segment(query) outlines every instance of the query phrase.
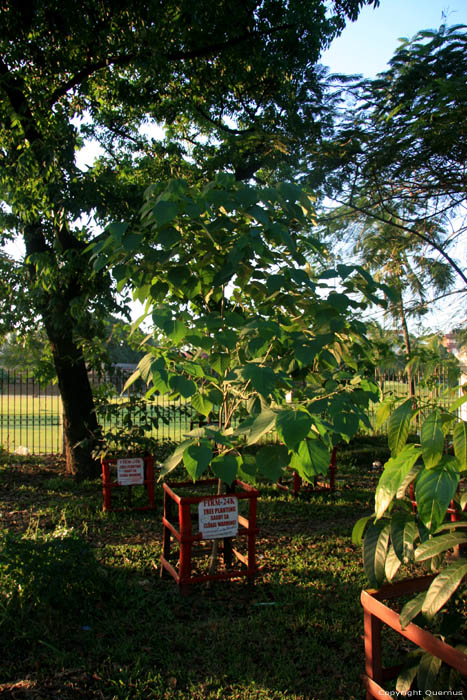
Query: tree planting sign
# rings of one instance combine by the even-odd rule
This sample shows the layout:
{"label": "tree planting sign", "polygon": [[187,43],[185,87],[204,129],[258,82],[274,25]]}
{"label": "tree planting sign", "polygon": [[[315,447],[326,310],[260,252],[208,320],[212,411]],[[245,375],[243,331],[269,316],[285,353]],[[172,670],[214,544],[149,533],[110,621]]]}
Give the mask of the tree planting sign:
{"label": "tree planting sign", "polygon": [[215,539],[235,536],[238,532],[238,501],[237,497],[230,495],[222,496],[207,497],[200,502],[198,507],[199,517],[199,529],[203,539]]}
{"label": "tree planting sign", "polygon": [[144,460],[141,458],[122,458],[117,460],[117,480],[119,485],[138,485],[144,483]]}

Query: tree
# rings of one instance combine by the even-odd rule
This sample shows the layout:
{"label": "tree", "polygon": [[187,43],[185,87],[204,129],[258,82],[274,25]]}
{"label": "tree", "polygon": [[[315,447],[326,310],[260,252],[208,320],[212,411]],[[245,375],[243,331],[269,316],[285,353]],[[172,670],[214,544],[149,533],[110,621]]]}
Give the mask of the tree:
{"label": "tree", "polygon": [[[355,19],[364,0],[334,0],[328,15],[326,1],[309,2],[266,0],[240,3],[234,10],[228,2],[141,2],[117,0],[79,3],[67,0],[58,7],[54,1],[16,3],[9,0],[1,8],[0,71],[1,106],[0,181],[4,230],[9,237],[13,231],[24,238],[26,250],[25,272],[30,313],[42,319],[51,347],[63,404],[68,470],[81,477],[96,473],[96,465],[90,458],[92,442],[98,430],[81,341],[99,333],[100,320],[114,310],[111,280],[104,269],[90,279],[88,246],[93,230],[82,221],[93,213],[101,224],[125,211],[126,220],[134,216],[136,198],[142,184],[169,176],[173,171],[192,170],[194,178],[202,175],[202,168],[187,161],[184,145],[142,136],[140,127],[148,122],[171,126],[174,134],[186,124],[197,124],[201,134],[214,134],[220,157],[214,167],[241,168],[238,177],[250,177],[267,156],[269,162],[284,149],[281,141],[306,119],[319,112],[320,88],[315,66],[319,53],[343,27],[347,18]],[[106,150],[104,162],[84,174],[78,170],[74,156],[85,134],[97,138]]]}
{"label": "tree", "polygon": [[[405,351],[405,361],[411,395],[415,394],[415,388],[412,378],[412,368],[413,351],[409,329],[409,317],[421,317],[428,309],[427,291],[437,294],[444,294],[453,288],[455,280],[454,270],[448,263],[431,255],[424,242],[394,225],[403,218],[403,214],[387,222],[376,220],[349,206],[340,208],[332,227],[328,225],[325,230],[336,238],[347,236],[353,241],[353,253],[362,265],[372,272],[378,281],[383,281],[390,287],[392,292],[388,307],[388,312],[402,334]],[[442,227],[439,234],[434,229],[439,222],[432,220],[421,224],[425,232],[430,225],[431,235],[438,238],[442,232]],[[414,224],[414,228],[418,231],[418,224]]]}
{"label": "tree", "polygon": [[[255,478],[257,472],[275,481],[288,463],[306,480],[327,472],[332,447],[341,440],[349,440],[363,424],[370,428],[365,408],[380,395],[377,386],[364,375],[370,365],[364,325],[354,316],[366,303],[354,299],[363,289],[374,302],[379,288],[362,268],[343,265],[316,275],[308,261],[319,253],[319,244],[308,235],[313,206],[310,197],[293,184],[281,183],[275,188],[247,186],[224,174],[204,188],[189,186],[179,179],[147,188],[139,225],[130,228],[121,221],[108,226],[107,236],[92,244],[95,270],[112,262],[121,283],[132,282],[140,298],[145,299],[155,325],[155,342],[126,386],[141,377],[149,386],[147,397],[158,394],[189,399],[199,415],[200,427],[193,430],[164,463],[163,475],[182,462],[194,481],[208,470],[228,485],[237,477]],[[244,450],[275,429],[284,445],[262,446],[254,458]],[[328,279],[341,278],[342,291],[337,294]],[[285,395],[293,389],[294,404],[288,404]]]}
{"label": "tree", "polygon": [[421,31],[411,40],[404,40],[391,61],[390,68],[375,79],[349,83],[347,95],[353,96],[337,120],[334,138],[325,144],[320,162],[324,176],[326,193],[343,206],[331,209],[322,219],[334,228],[346,229],[350,212],[360,225],[354,228],[359,238],[361,229],[374,229],[381,241],[380,254],[390,256],[393,242],[399,237],[398,252],[407,249],[427,256],[446,282],[446,265],[450,266],[461,285],[457,293],[467,292],[467,273],[452,248],[465,233],[467,194],[465,167],[467,148],[467,105],[465,89],[465,76],[467,68],[466,35],[465,26],[441,27],[435,31]]}

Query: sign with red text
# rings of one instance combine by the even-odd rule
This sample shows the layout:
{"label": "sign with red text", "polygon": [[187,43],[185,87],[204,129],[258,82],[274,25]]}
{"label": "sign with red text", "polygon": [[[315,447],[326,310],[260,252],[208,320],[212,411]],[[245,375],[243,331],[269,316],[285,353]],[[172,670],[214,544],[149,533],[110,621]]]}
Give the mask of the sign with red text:
{"label": "sign with red text", "polygon": [[117,460],[117,480],[119,485],[139,485],[144,483],[144,460],[141,458],[122,458]]}
{"label": "sign with red text", "polygon": [[207,497],[200,502],[198,507],[199,521],[199,529],[203,539],[215,539],[235,536],[238,532],[238,501],[237,497],[231,495],[221,496]]}

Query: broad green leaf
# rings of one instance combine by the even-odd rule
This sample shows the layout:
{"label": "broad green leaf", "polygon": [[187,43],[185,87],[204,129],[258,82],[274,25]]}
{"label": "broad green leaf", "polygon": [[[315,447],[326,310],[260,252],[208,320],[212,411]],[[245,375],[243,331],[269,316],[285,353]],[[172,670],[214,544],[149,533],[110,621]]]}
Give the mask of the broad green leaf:
{"label": "broad green leaf", "polygon": [[400,512],[392,514],[391,523],[391,539],[396,555],[402,563],[407,563],[413,559],[415,542],[418,536],[418,529],[415,520],[415,515],[410,513]]}
{"label": "broad green leaf", "polygon": [[174,343],[176,344],[180,343],[186,335],[188,330],[185,324],[178,320],[166,320],[163,325],[163,329],[168,338]]}
{"label": "broad green leaf", "polygon": [[422,609],[423,614],[428,618],[432,618],[443,606],[451,597],[460,584],[462,580],[467,574],[467,563],[466,559],[460,559],[443,570],[433,581],[428,589]]}
{"label": "broad green leaf", "polygon": [[461,406],[465,403],[467,402],[467,394],[461,396],[450,405],[450,410],[453,411],[457,410]]}
{"label": "broad green leaf", "polygon": [[401,562],[395,552],[394,547],[390,545],[386,559],[385,566],[385,574],[387,581],[391,582],[397,573],[401,565]]}
{"label": "broad green leaf", "polygon": [[450,533],[434,537],[426,541],[418,547],[415,553],[415,561],[420,562],[444,552],[459,545],[467,542],[467,533],[458,532],[456,533]]}
{"label": "broad green leaf", "polygon": [[232,484],[237,475],[238,469],[241,464],[241,459],[235,455],[229,452],[230,453],[224,453],[214,458],[211,463],[211,468],[214,474],[220,479],[229,485]]}
{"label": "broad green leaf", "polygon": [[364,531],[369,520],[375,516],[370,515],[369,516],[365,516],[359,519],[356,523],[353,528],[351,537],[352,539],[352,543],[358,545],[362,544],[363,535]]}
{"label": "broad green leaf", "polygon": [[168,372],[164,369],[155,369],[151,374],[151,381],[153,385],[154,390],[158,392],[163,395],[169,392],[169,377]]}
{"label": "broad green leaf", "polygon": [[210,366],[211,364],[212,369],[220,375],[223,376],[226,370],[230,367],[231,359],[230,354],[226,353],[213,353],[211,356]]}
{"label": "broad green leaf", "polygon": [[444,434],[442,428],[442,424],[439,413],[435,412],[428,416],[422,425],[421,430],[421,445],[423,458],[426,468],[430,469],[438,464],[442,458],[444,447]]}
{"label": "broad green leaf", "polygon": [[291,468],[297,471],[300,476],[310,482],[316,476],[327,473],[330,460],[330,456],[329,452],[319,439],[306,439],[301,441],[292,454],[290,461]]}
{"label": "broad green leaf", "polygon": [[382,401],[378,406],[376,410],[375,421],[375,426],[378,430],[388,419],[391,413],[393,406],[393,402]]}
{"label": "broad green leaf", "polygon": [[252,477],[249,479],[251,482],[251,478],[255,481],[257,480],[255,479],[257,472],[257,463],[256,456],[245,452],[242,456],[242,463],[239,469],[239,474],[240,478],[245,478]]}
{"label": "broad green leaf", "polygon": [[405,629],[410,622],[421,612],[425,597],[426,594],[424,590],[423,592],[418,594],[417,596],[406,603],[401,612],[399,617],[399,621],[402,629]]}
{"label": "broad green leaf", "polygon": [[243,379],[251,382],[251,386],[262,396],[265,397],[269,396],[275,387],[277,379],[273,369],[269,367],[263,367],[255,363],[250,363],[241,369],[240,372]]}
{"label": "broad green leaf", "polygon": [[[396,493],[396,499],[403,499],[410,484],[415,481],[418,475],[424,468],[423,462],[415,463],[404,479],[402,481]],[[421,456],[421,449],[417,447],[417,448]]]}
{"label": "broad green leaf", "polygon": [[275,421],[277,431],[280,437],[285,443],[289,449],[294,449],[309,433],[312,423],[311,416],[303,411],[290,409],[286,409],[278,413]]}
{"label": "broad green leaf", "polygon": [[199,445],[195,444],[189,445],[183,454],[183,459],[184,465],[187,471],[192,478],[194,482],[204,473],[209,466],[213,456],[212,449],[207,441],[201,441]]}
{"label": "broad green leaf", "polygon": [[406,696],[410,690],[412,686],[414,680],[417,674],[418,668],[418,663],[414,663],[412,666],[405,668],[400,672],[397,678],[396,687],[396,691],[402,696]]}
{"label": "broad green leaf", "polygon": [[195,393],[191,398],[191,403],[193,408],[198,412],[206,417],[210,414],[213,409],[213,403],[204,395],[199,393]]}
{"label": "broad green leaf", "polygon": [[187,398],[191,397],[192,395],[196,393],[196,385],[193,381],[188,379],[182,375],[172,375],[169,379],[169,385],[172,390],[180,394],[182,397]]}
{"label": "broad green leaf", "polygon": [[172,221],[178,213],[178,205],[174,202],[161,200],[155,204],[152,210],[152,215],[156,221],[158,226],[161,227]]}
{"label": "broad green leaf", "polygon": [[467,470],[467,422],[461,420],[455,427],[453,433],[454,452],[462,471]]}
{"label": "broad green leaf", "polygon": [[179,464],[183,457],[183,454],[187,447],[194,443],[194,439],[189,439],[181,442],[170,456],[163,462],[162,467],[160,472],[160,476],[163,477],[174,469]]}
{"label": "broad green leaf", "polygon": [[263,476],[273,481],[277,481],[282,474],[283,470],[289,463],[288,449],[283,445],[269,445],[261,448],[256,455],[257,463],[257,467]]}
{"label": "broad green leaf", "polygon": [[242,423],[236,432],[238,434],[247,433],[247,445],[252,445],[259,441],[263,436],[274,428],[276,417],[276,413],[267,408],[259,414],[254,420],[250,420],[244,428]]}
{"label": "broad green leaf", "polygon": [[434,531],[443,522],[446,512],[455,493],[459,480],[459,473],[456,469],[452,467],[449,461],[443,459],[442,463],[431,469],[422,471],[415,484],[415,496],[417,503],[418,513],[421,521],[430,531]]}
{"label": "broad green leaf", "polygon": [[390,529],[390,523],[386,520],[379,520],[369,526],[365,535],[363,546],[363,557],[365,572],[372,586],[378,587],[383,583],[385,574],[385,564],[389,541]]}
{"label": "broad green leaf", "polygon": [[137,380],[141,378],[140,370],[137,368],[131,375],[126,382],[122,389],[121,393],[124,394]]}
{"label": "broad green leaf", "polygon": [[410,423],[412,415],[412,400],[408,399],[392,412],[388,420],[388,443],[393,457],[396,457],[403,448],[406,442],[409,433]]}
{"label": "broad green leaf", "polygon": [[391,457],[385,465],[384,470],[379,480],[375,495],[375,508],[376,518],[379,519],[385,512],[393,500],[401,484],[414,465],[420,454],[419,450],[416,446],[411,444],[404,447],[397,457]]}
{"label": "broad green leaf", "polygon": [[423,697],[427,691],[430,696],[436,686],[436,682],[437,676],[441,667],[442,661],[441,659],[427,652],[425,652],[422,656],[417,673],[417,685]]}

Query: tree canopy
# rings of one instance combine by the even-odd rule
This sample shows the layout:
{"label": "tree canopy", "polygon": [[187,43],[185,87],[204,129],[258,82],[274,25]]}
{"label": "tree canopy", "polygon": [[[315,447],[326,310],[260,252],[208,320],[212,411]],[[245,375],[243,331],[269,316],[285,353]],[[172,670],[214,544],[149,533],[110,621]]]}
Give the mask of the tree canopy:
{"label": "tree canopy", "polygon": [[[321,175],[325,180],[324,191],[341,206],[331,208],[323,218],[324,225],[358,239],[364,230],[391,231],[391,241],[405,251],[412,251],[412,264],[416,266],[416,258],[430,264],[437,283],[457,280],[459,294],[467,291],[467,273],[454,248],[466,231],[467,182],[465,176],[467,105],[465,78],[467,67],[467,35],[465,25],[420,31],[412,40],[403,40],[389,64],[390,68],[372,80],[349,81],[345,95],[347,100],[335,122],[334,139],[328,140],[321,152],[317,170],[305,180]],[[380,255],[391,256],[388,235],[380,236]],[[430,296],[425,294],[424,304]]]}
{"label": "tree canopy", "polygon": [[[93,234],[86,221],[92,214],[101,224],[117,218],[136,219],[142,185],[174,175],[202,176],[206,169],[229,169],[246,178],[297,148],[306,129],[313,140],[319,133],[323,101],[317,62],[320,52],[366,4],[377,6],[377,0],[298,1],[264,0],[232,4],[225,2],[139,2],[124,0],[74,3],[69,0],[18,3],[7,0],[0,10],[2,29],[0,40],[0,186],[4,236],[23,235],[26,248],[26,288],[32,314],[41,317],[51,346],[64,406],[68,469],[83,475],[95,470],[89,459],[91,439],[98,429],[80,339],[99,335],[101,319],[115,309],[110,278],[105,270],[89,279],[86,246]],[[97,166],[83,173],[76,165],[76,152],[87,135],[98,139],[107,154]],[[140,129],[149,123],[167,126],[167,139],[159,141]]]}

